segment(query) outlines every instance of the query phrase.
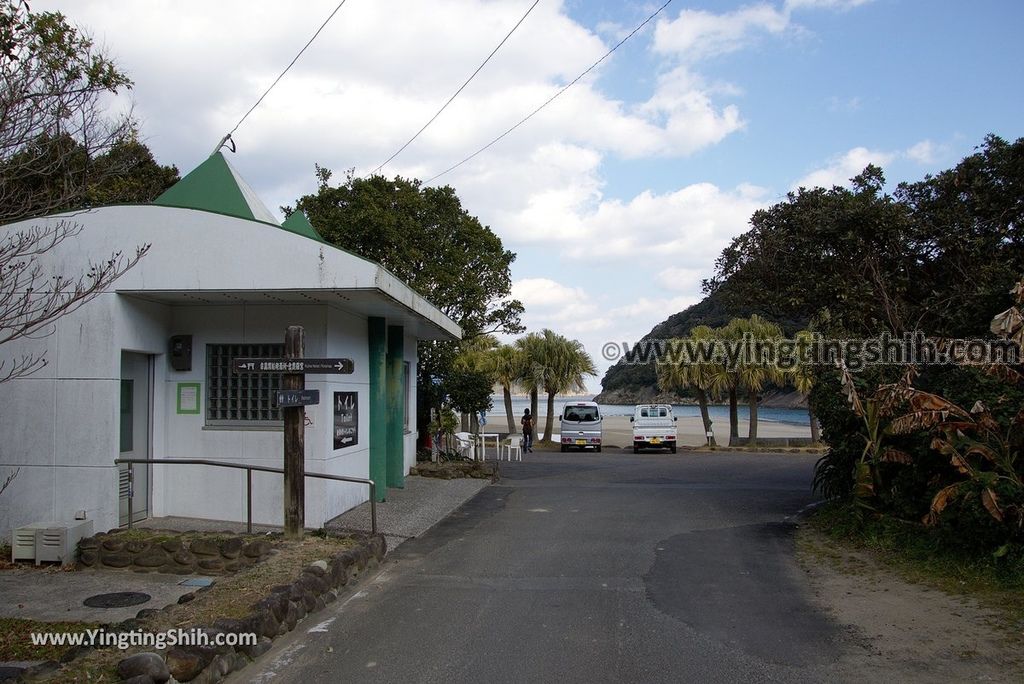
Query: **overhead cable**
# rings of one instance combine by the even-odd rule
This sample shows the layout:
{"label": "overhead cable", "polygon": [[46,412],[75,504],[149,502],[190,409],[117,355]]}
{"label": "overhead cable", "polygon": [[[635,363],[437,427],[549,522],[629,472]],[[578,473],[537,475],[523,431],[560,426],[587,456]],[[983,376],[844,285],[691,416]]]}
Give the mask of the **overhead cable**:
{"label": "overhead cable", "polygon": [[662,12],[673,0],[668,0],[662,5],[588,68],[529,114],[490,142],[457,163],[424,181],[424,184],[428,184],[437,179],[453,171],[485,151],[524,124],[594,69]]}
{"label": "overhead cable", "polygon": [[491,59],[519,27],[541,0],[535,0],[525,13],[487,57],[433,116],[406,142],[394,153],[372,171],[373,175],[380,172],[385,166],[399,155],[429,127],[475,77]]}
{"label": "overhead cable", "polygon": [[225,137],[218,149],[222,146],[241,125],[246,119],[262,102],[265,98],[292,67],[316,39],[345,3],[348,0],[341,0],[305,45],[299,51],[291,61],[266,90],[255,103],[241,118],[238,122]]}

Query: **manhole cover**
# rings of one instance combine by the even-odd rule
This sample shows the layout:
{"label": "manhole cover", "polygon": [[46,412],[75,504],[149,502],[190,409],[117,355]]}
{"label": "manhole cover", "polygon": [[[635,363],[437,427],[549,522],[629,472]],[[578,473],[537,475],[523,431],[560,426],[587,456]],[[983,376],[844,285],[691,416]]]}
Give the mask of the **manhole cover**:
{"label": "manhole cover", "polygon": [[138,592],[115,592],[96,595],[90,597],[84,600],[84,605],[89,607],[104,608],[113,608],[133,606],[148,602],[151,598],[149,594]]}
{"label": "manhole cover", "polygon": [[0,681],[13,681],[19,677],[24,672],[26,668],[7,666],[0,666]]}

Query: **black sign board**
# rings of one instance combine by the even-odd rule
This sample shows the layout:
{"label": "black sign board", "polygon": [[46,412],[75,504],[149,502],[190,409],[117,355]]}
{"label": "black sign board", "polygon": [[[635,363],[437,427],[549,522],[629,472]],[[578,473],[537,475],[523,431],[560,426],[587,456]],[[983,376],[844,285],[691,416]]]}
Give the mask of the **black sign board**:
{"label": "black sign board", "polygon": [[358,441],[358,392],[334,392],[334,450],[357,445]]}
{"label": "black sign board", "polygon": [[326,359],[304,358],[291,359],[285,358],[234,358],[232,362],[233,370],[238,373],[275,373],[298,374],[351,374],[354,370],[353,360],[346,358],[336,358]]}
{"label": "black sign board", "polygon": [[319,404],[320,399],[319,390],[313,389],[305,389],[301,390],[277,390],[277,402],[279,407],[283,408],[313,405]]}

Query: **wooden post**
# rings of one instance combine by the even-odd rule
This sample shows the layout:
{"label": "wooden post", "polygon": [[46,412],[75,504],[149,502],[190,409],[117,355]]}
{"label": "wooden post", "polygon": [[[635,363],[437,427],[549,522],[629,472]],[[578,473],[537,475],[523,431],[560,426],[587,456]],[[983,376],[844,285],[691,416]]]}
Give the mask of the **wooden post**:
{"label": "wooden post", "polygon": [[[304,406],[284,408],[284,435],[283,492],[285,537],[294,539],[303,537],[304,524]],[[288,326],[285,338],[285,359],[300,359],[304,357],[304,329],[300,326]],[[282,378],[282,390],[304,390],[304,373],[285,373]]]}

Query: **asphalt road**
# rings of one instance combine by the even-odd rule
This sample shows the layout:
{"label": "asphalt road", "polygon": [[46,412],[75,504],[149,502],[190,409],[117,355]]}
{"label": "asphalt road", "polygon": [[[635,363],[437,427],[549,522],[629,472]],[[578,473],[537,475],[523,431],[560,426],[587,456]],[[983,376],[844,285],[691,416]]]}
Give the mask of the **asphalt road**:
{"label": "asphalt road", "polygon": [[809,603],[806,584],[794,560],[792,515],[814,500],[809,484],[815,457],[806,455],[690,454],[531,454],[528,462],[502,465],[502,483],[487,488],[443,522],[389,556],[382,571],[355,594],[332,605],[277,642],[271,652],[239,674],[246,680],[260,682],[592,682],[823,681],[842,677],[834,667],[842,648],[841,630]]}

